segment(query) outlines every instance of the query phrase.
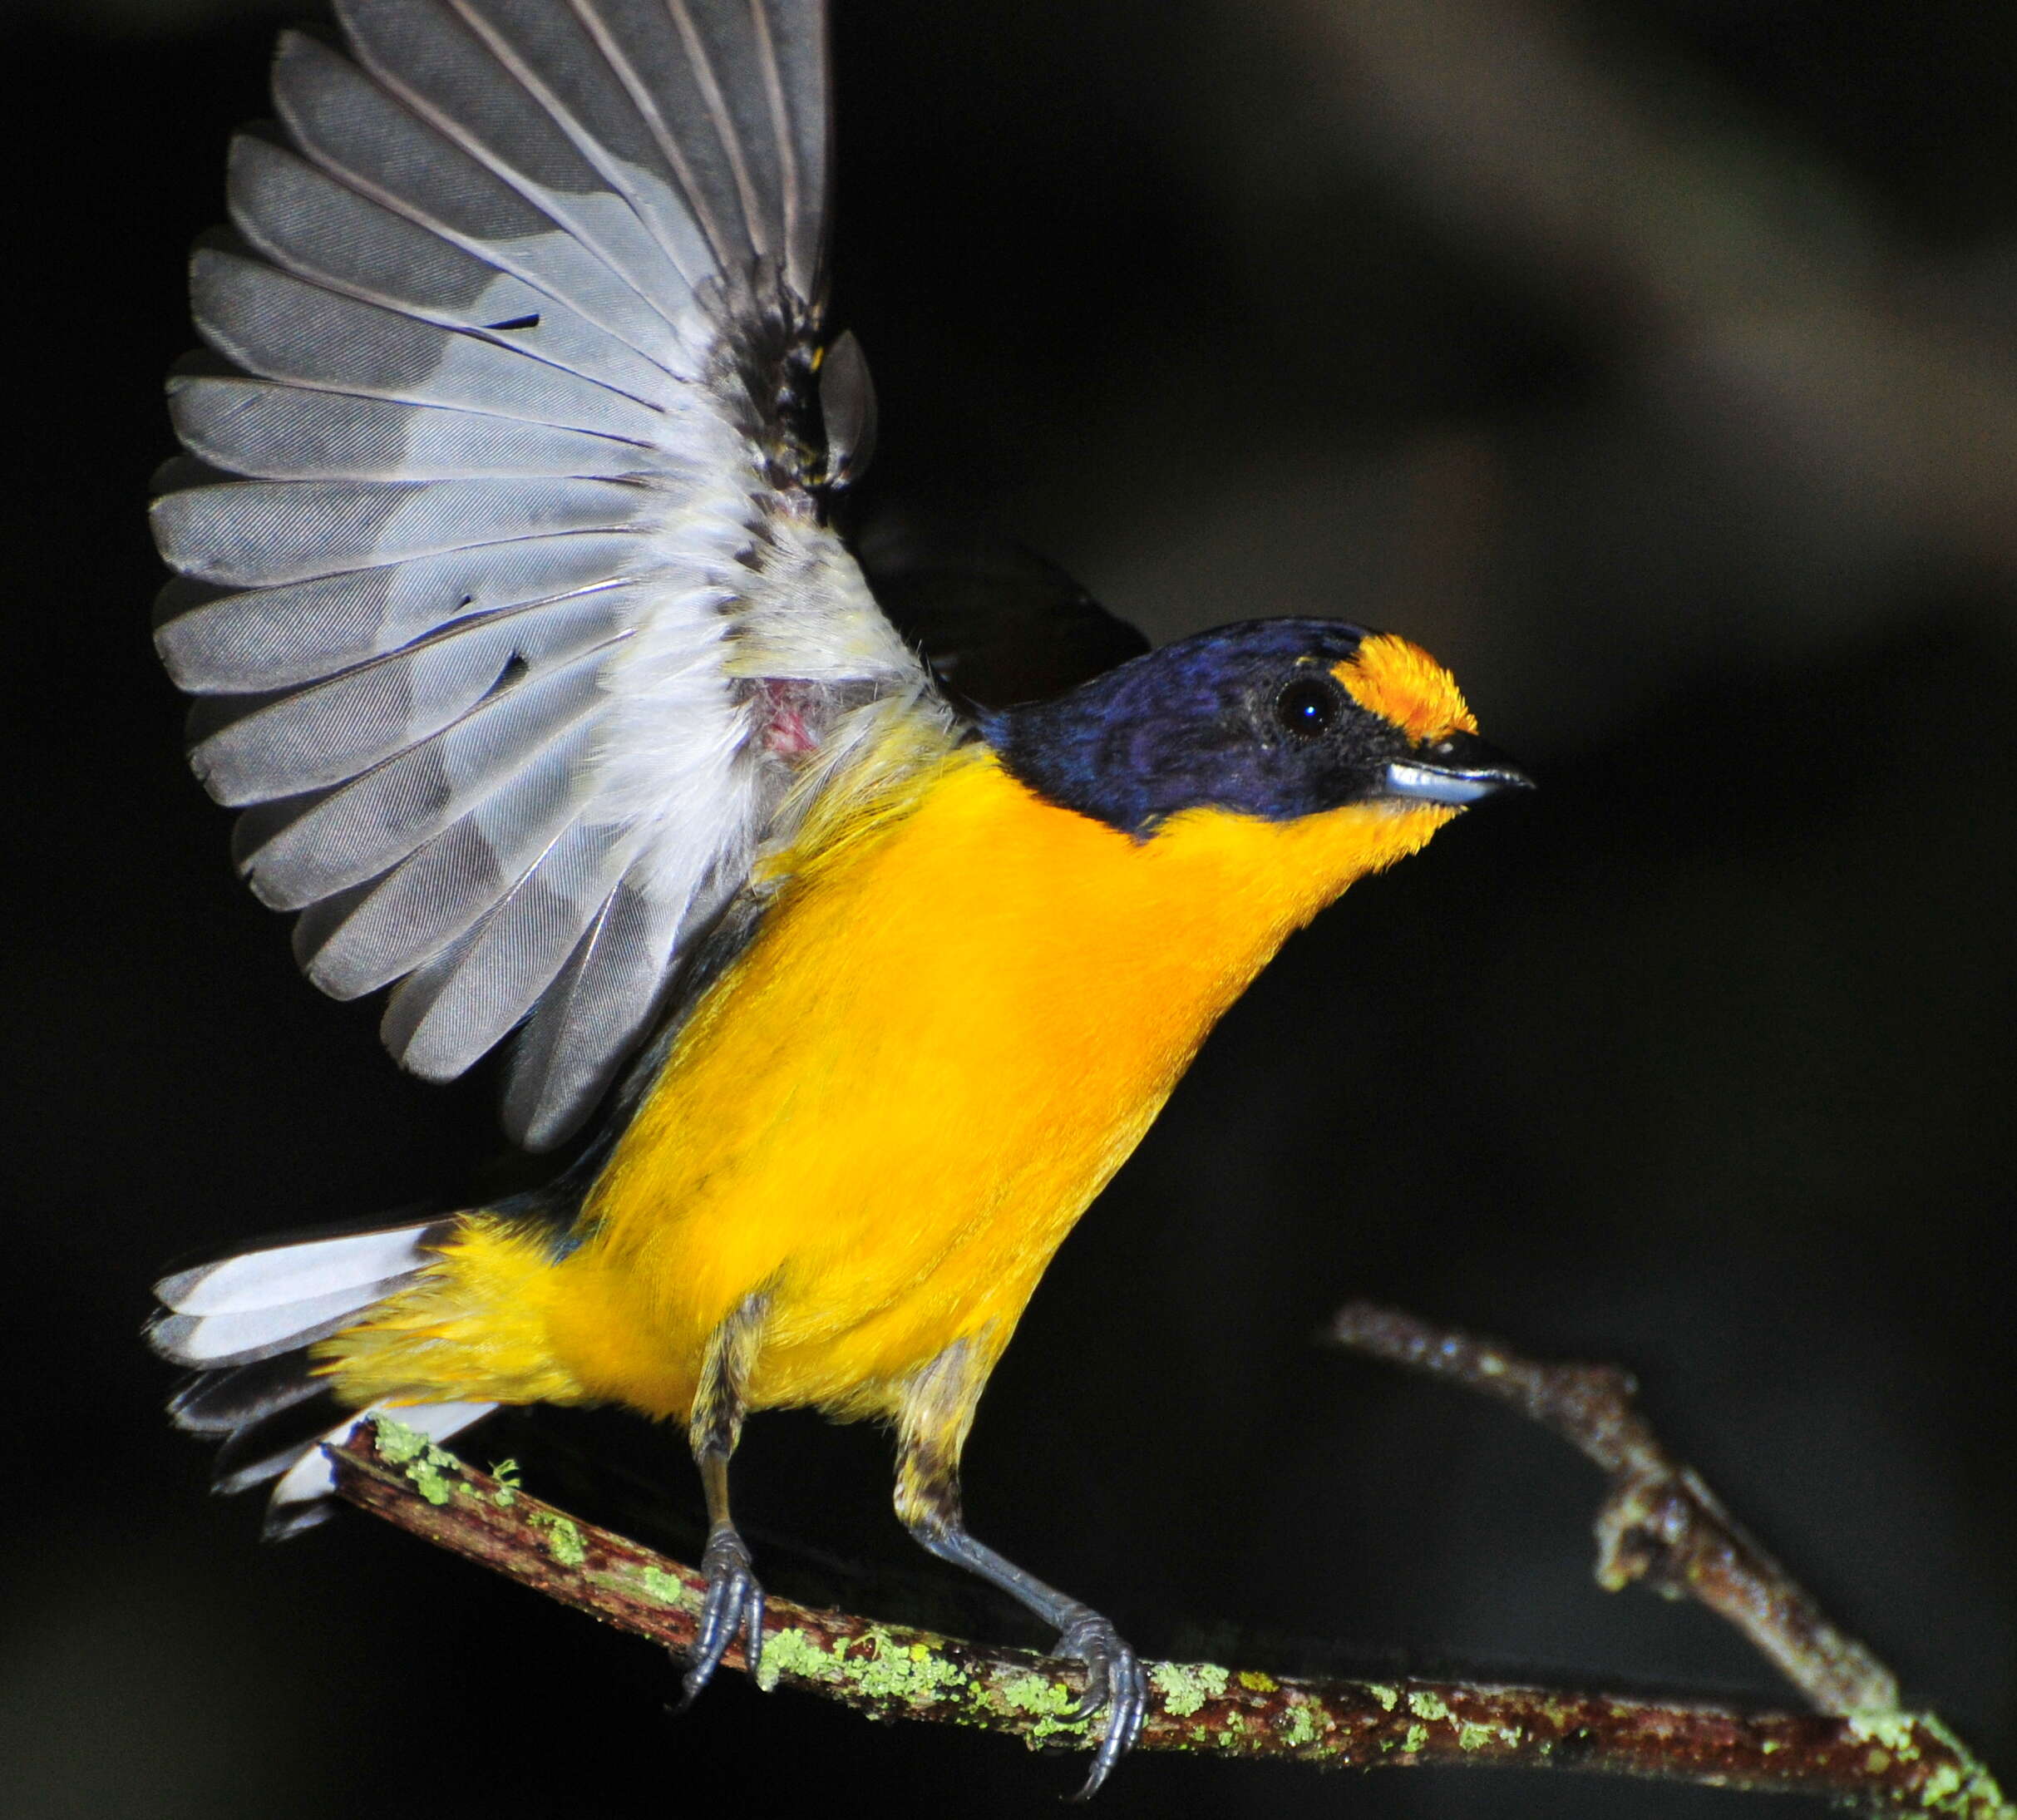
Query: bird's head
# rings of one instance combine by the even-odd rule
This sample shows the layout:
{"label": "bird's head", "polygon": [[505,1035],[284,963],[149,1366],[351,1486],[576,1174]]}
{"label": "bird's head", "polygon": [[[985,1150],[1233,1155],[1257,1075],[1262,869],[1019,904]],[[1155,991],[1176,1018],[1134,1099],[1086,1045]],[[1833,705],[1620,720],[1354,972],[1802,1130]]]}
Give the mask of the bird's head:
{"label": "bird's head", "polygon": [[1146,841],[1186,811],[1215,811],[1282,824],[1351,807],[1420,822],[1420,840],[1466,804],[1530,780],[1477,736],[1475,721],[1452,677],[1429,655],[1403,639],[1322,619],[1286,618],[1241,623],[1201,634],[1132,659],[1058,698],[989,716],[982,730],[1010,773],[1038,796]]}

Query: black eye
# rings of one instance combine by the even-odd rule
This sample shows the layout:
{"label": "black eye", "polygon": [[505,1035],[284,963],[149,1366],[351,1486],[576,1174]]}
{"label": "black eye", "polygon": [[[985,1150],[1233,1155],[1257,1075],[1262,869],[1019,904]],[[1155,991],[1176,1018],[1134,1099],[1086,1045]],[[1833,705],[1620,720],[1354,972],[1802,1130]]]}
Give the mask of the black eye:
{"label": "black eye", "polygon": [[1306,676],[1289,682],[1276,698],[1274,710],[1276,721],[1291,737],[1302,742],[1320,737],[1334,723],[1341,707],[1337,687],[1325,678]]}

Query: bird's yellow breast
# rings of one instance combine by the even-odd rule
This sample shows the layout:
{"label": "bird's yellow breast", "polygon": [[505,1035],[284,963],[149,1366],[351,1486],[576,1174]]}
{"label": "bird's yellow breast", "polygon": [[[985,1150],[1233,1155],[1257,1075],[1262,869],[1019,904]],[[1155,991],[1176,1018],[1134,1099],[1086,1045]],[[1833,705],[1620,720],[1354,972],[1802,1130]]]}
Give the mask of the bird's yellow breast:
{"label": "bird's yellow breast", "polygon": [[887,1408],[896,1382],[959,1338],[997,1353],[1068,1230],[1141,1137],[1211,1026],[1288,935],[1355,877],[1418,848],[1450,814],[1442,808],[1349,807],[1288,823],[1191,811],[1142,841],[1033,797],[979,746],[952,755],[924,782],[910,808],[802,862],[748,949],[698,1008],[583,1211],[586,1241],[540,1285],[554,1361],[585,1393],[672,1416],[687,1413],[706,1339],[747,1295],[768,1294],[767,1334],[750,1388],[751,1407],[812,1403],[855,1414]]}

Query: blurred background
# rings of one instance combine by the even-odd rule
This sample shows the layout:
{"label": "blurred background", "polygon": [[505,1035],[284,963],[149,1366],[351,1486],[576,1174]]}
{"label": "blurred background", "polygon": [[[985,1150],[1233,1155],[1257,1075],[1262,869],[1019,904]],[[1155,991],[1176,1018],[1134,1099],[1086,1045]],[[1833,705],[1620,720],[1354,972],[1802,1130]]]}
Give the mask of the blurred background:
{"label": "blurred background", "polygon": [[[1228,618],[1326,612],[1408,632],[1452,664],[1487,728],[1545,787],[1470,819],[1298,937],[1213,1038],[1150,1139],[1062,1252],[988,1397],[969,1451],[969,1507],[980,1534],[1112,1615],[1141,1648],[1262,1666],[1410,1669],[1781,1703],[1788,1692],[1706,1615],[1590,1582],[1595,1472],[1500,1409],[1319,1349],[1314,1329],[1357,1294],[1642,1374],[1649,1410],[1749,1524],[2009,1777],[2017,1774],[2017,1343],[2010,1319],[2017,761],[2017,12],[1954,1],[1625,0],[1556,7],[1517,0],[838,0],[838,317],[866,343],[884,400],[877,496],[959,503],[1055,557],[1159,639]],[[178,705],[149,651],[145,476],[170,448],[159,378],[185,345],[185,244],[220,216],[226,136],[259,113],[269,34],[296,0],[10,0],[0,31],[16,463],[0,499],[15,758],[8,1450],[0,1530],[0,1807],[17,1818],[833,1810],[1047,1814],[1080,1770],[993,1739],[865,1723],[732,1675],[678,1723],[663,1657],[358,1517],[273,1550],[159,1413],[170,1377],[138,1344],[149,1280],[179,1255],[278,1229],[466,1196],[496,1152],[489,1082],[423,1089],[384,1063],[370,1009],[322,1002],[227,865],[226,826],[180,767]],[[1039,1644],[1023,1618],[920,1559],[890,1519],[883,1438],[775,1416],[746,1437],[738,1503],[773,1591]],[[1407,1772],[1337,1783],[1296,1768],[1141,1758],[1100,1798],[1102,1814],[1733,1817],[1758,1798],[1579,1779]],[[480,1432],[472,1457],[519,1457],[532,1490],[690,1548],[700,1502],[678,1438],[614,1416],[547,1417]]]}

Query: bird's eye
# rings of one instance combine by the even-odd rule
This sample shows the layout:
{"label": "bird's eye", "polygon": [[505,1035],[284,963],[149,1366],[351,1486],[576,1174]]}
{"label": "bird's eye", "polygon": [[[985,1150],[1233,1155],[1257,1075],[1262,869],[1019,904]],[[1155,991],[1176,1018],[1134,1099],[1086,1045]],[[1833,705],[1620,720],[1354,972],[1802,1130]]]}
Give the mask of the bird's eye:
{"label": "bird's eye", "polygon": [[1327,678],[1308,675],[1289,682],[1276,698],[1274,711],[1277,722],[1291,737],[1300,741],[1311,741],[1321,737],[1334,722],[1340,707],[1339,691]]}

